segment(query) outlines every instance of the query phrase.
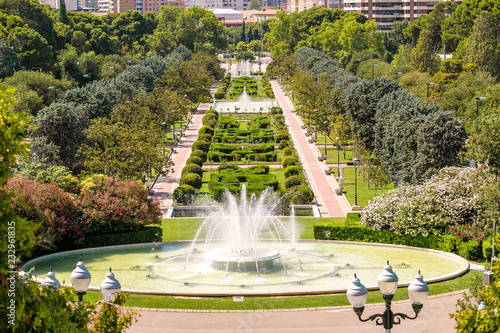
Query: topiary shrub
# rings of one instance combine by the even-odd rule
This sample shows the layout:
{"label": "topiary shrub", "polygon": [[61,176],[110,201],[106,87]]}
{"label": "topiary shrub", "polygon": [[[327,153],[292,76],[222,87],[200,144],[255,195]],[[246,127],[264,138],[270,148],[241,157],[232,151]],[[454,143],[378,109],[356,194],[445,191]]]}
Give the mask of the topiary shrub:
{"label": "topiary shrub", "polygon": [[293,175],[285,179],[284,186],[285,188],[289,189],[294,186],[302,185],[303,181],[303,179],[302,177],[297,175]]}
{"label": "topiary shrub", "polygon": [[484,239],[482,243],[482,250],[483,258],[487,260],[491,259],[492,253],[492,237],[490,237],[485,239]]}
{"label": "topiary shrub", "polygon": [[203,166],[203,160],[199,157],[195,156],[191,156],[186,162],[186,164],[195,164],[201,167]]}
{"label": "topiary shrub", "polygon": [[290,192],[291,194],[291,199],[292,203],[297,204],[308,204],[312,203],[314,199],[314,195],[313,193],[307,185],[300,185],[292,188]]}
{"label": "topiary shrub", "polygon": [[208,161],[216,163],[221,161],[221,153],[220,153],[216,151],[210,151],[207,155],[207,157]]}
{"label": "topiary shrub", "polygon": [[190,204],[194,202],[196,198],[196,189],[189,185],[180,185],[174,190],[173,195],[173,201],[179,204]]}
{"label": "topiary shrub", "polygon": [[296,165],[292,165],[286,168],[285,167],[284,174],[285,178],[288,178],[295,175],[300,175],[302,171],[301,167]]}
{"label": "topiary shrub", "polygon": [[197,174],[201,177],[203,177],[203,171],[201,167],[199,165],[195,164],[188,164],[182,169],[181,174],[181,176],[183,176],[189,173],[193,173]]}
{"label": "topiary shrub", "polygon": [[204,126],[215,127],[215,126],[217,123],[218,118],[216,114],[212,113],[208,113],[204,115],[202,119],[202,123]]}
{"label": "topiary shrub", "polygon": [[213,136],[209,134],[203,134],[198,136],[198,140],[208,142],[206,143],[211,143],[211,140]]}
{"label": "topiary shrub", "polygon": [[291,140],[290,139],[290,137],[288,133],[286,132],[279,132],[274,135],[274,139],[276,143],[279,143],[284,140],[287,141]]}
{"label": "topiary shrub", "polygon": [[282,164],[283,167],[286,168],[293,165],[298,165],[299,163],[298,159],[296,157],[292,156],[288,156],[283,159],[281,164]]}
{"label": "topiary shrub", "polygon": [[293,156],[294,152],[292,148],[290,147],[285,147],[287,148],[283,149],[283,156]]}
{"label": "topiary shrub", "polygon": [[289,146],[289,141],[287,140],[284,140],[280,141],[280,142],[278,146],[279,149],[283,149]]}
{"label": "topiary shrub", "polygon": [[217,118],[218,120],[219,114],[217,110],[216,112],[216,110],[212,108],[210,109],[207,111],[206,111],[205,115],[210,114],[215,114],[215,115]]}
{"label": "topiary shrub", "polygon": [[191,148],[193,151],[200,150],[201,150],[207,153],[208,152],[211,144],[203,140],[198,140],[194,142]]}
{"label": "topiary shrub", "polygon": [[194,173],[188,173],[181,178],[179,184],[182,185],[189,185],[196,189],[200,189],[202,185],[202,179],[198,174]]}
{"label": "topiary shrub", "polygon": [[200,128],[198,132],[198,135],[206,134],[210,134],[212,137],[214,134],[214,128],[210,126],[204,126]]}
{"label": "topiary shrub", "polygon": [[193,150],[193,151],[190,156],[191,157],[196,156],[201,158],[204,164],[207,160],[207,153],[201,150]]}
{"label": "topiary shrub", "polygon": [[283,114],[283,112],[282,108],[275,106],[273,107],[272,107],[269,113],[270,115],[279,114]]}

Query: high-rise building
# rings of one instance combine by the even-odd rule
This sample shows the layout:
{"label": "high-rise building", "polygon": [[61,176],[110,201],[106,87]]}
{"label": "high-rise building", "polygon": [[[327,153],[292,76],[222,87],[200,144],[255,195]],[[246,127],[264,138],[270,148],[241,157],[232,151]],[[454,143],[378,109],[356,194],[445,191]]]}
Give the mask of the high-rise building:
{"label": "high-rise building", "polygon": [[[406,0],[402,1],[388,0],[343,0],[343,9],[348,12],[353,11],[364,14],[371,20],[374,19],[381,31],[389,31],[394,23],[394,22],[406,20],[407,21],[412,22],[421,15],[430,13],[434,8],[436,4],[444,0]],[[456,1],[457,3],[461,3],[461,1]]]}
{"label": "high-rise building", "polygon": [[341,8],[339,2],[341,0],[288,0],[287,6],[289,12],[299,12],[315,7],[321,7],[331,9],[337,9]]}
{"label": "high-rise building", "polygon": [[150,12],[154,12],[158,13],[161,12],[161,6],[171,5],[174,6],[184,9],[186,8],[185,1],[183,0],[142,0],[142,11],[143,13]]}
{"label": "high-rise building", "polygon": [[98,8],[98,12],[101,13],[105,13],[103,14],[109,13],[110,5],[109,0],[98,0],[97,4]]}
{"label": "high-rise building", "polygon": [[186,0],[186,8],[194,6],[198,6],[207,9],[233,9],[238,11],[243,10],[247,10],[251,0]]}
{"label": "high-rise building", "polygon": [[136,8],[135,0],[110,0],[109,3],[109,12],[112,13],[123,13],[129,10],[135,10]]}

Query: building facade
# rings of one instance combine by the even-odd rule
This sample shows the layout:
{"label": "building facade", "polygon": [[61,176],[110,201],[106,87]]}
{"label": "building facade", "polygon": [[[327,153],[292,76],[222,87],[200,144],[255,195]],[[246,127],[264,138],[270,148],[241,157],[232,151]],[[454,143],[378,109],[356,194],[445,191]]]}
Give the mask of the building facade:
{"label": "building facade", "polygon": [[315,7],[321,7],[331,9],[340,9],[342,4],[339,0],[288,0],[287,4],[287,8],[289,12],[299,12]]}
{"label": "building facade", "polygon": [[174,6],[178,7],[182,9],[186,9],[186,5],[184,0],[142,0],[142,13],[151,12],[160,13],[161,11],[161,6],[171,5]]}
{"label": "building facade", "polygon": [[123,13],[129,10],[134,10],[136,9],[136,5],[135,0],[110,0],[109,11],[111,13]]}
{"label": "building facade", "polygon": [[239,11],[243,10],[247,10],[251,0],[186,0],[186,8],[194,6],[198,6],[202,8],[209,9],[233,9]]}
{"label": "building facade", "polygon": [[378,26],[380,31],[387,31],[391,30],[392,26],[395,22],[404,20],[412,22],[421,15],[430,13],[441,0],[406,0],[402,1],[386,0],[343,0],[343,9],[348,12],[353,11],[364,14],[370,20],[375,20]]}

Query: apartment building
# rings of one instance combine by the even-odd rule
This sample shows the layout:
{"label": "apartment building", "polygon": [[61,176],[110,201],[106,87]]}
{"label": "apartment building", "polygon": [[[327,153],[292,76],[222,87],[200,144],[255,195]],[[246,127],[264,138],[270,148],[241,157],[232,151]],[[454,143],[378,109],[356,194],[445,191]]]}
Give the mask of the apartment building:
{"label": "apartment building", "polygon": [[251,0],[186,0],[186,8],[194,6],[198,6],[207,9],[233,9],[239,11],[243,10],[247,10]]}
{"label": "apartment building", "polygon": [[[375,20],[378,26],[380,31],[388,31],[391,29],[394,22],[406,20],[407,21],[412,22],[421,15],[428,14],[433,10],[434,6],[442,0],[407,0],[403,1],[387,0],[343,0],[342,8],[346,11],[353,11],[364,14],[368,17],[369,20]],[[461,1],[456,1],[457,3],[461,3]]]}
{"label": "apartment building", "polygon": [[342,4],[340,0],[288,0],[287,7],[289,12],[299,12],[315,7],[321,7],[331,9],[340,9]]}
{"label": "apartment building", "polygon": [[174,6],[178,7],[182,9],[186,9],[186,5],[184,0],[142,0],[142,12],[144,13],[149,12],[153,12],[160,13],[161,11],[161,6],[171,5]]}
{"label": "apartment building", "polygon": [[110,0],[109,11],[111,13],[123,13],[129,10],[136,10],[136,5],[135,0]]}

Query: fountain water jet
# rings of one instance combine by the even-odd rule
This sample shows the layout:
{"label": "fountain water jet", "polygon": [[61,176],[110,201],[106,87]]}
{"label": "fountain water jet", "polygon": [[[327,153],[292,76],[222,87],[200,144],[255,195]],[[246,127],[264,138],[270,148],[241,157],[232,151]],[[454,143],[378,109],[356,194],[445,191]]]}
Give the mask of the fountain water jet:
{"label": "fountain water jet", "polygon": [[[266,189],[259,197],[252,193],[248,201],[245,184],[243,184],[239,199],[226,190],[225,195],[225,204],[217,207],[202,224],[192,242],[192,249],[198,241],[202,230],[206,231],[205,249],[210,248],[210,245],[215,239],[218,243],[221,239],[223,246],[204,251],[203,260],[207,260],[211,263],[211,267],[217,270],[226,271],[250,271],[269,270],[276,266],[274,261],[281,257],[281,252],[274,247],[283,248],[285,244],[294,244],[296,240],[292,240],[288,230],[295,230],[295,219],[290,219],[286,225],[281,219],[276,216],[276,208],[281,199],[270,189]],[[263,239],[273,239],[272,246],[268,247],[257,246],[258,242]],[[186,260],[186,266],[191,255],[191,250]]]}

